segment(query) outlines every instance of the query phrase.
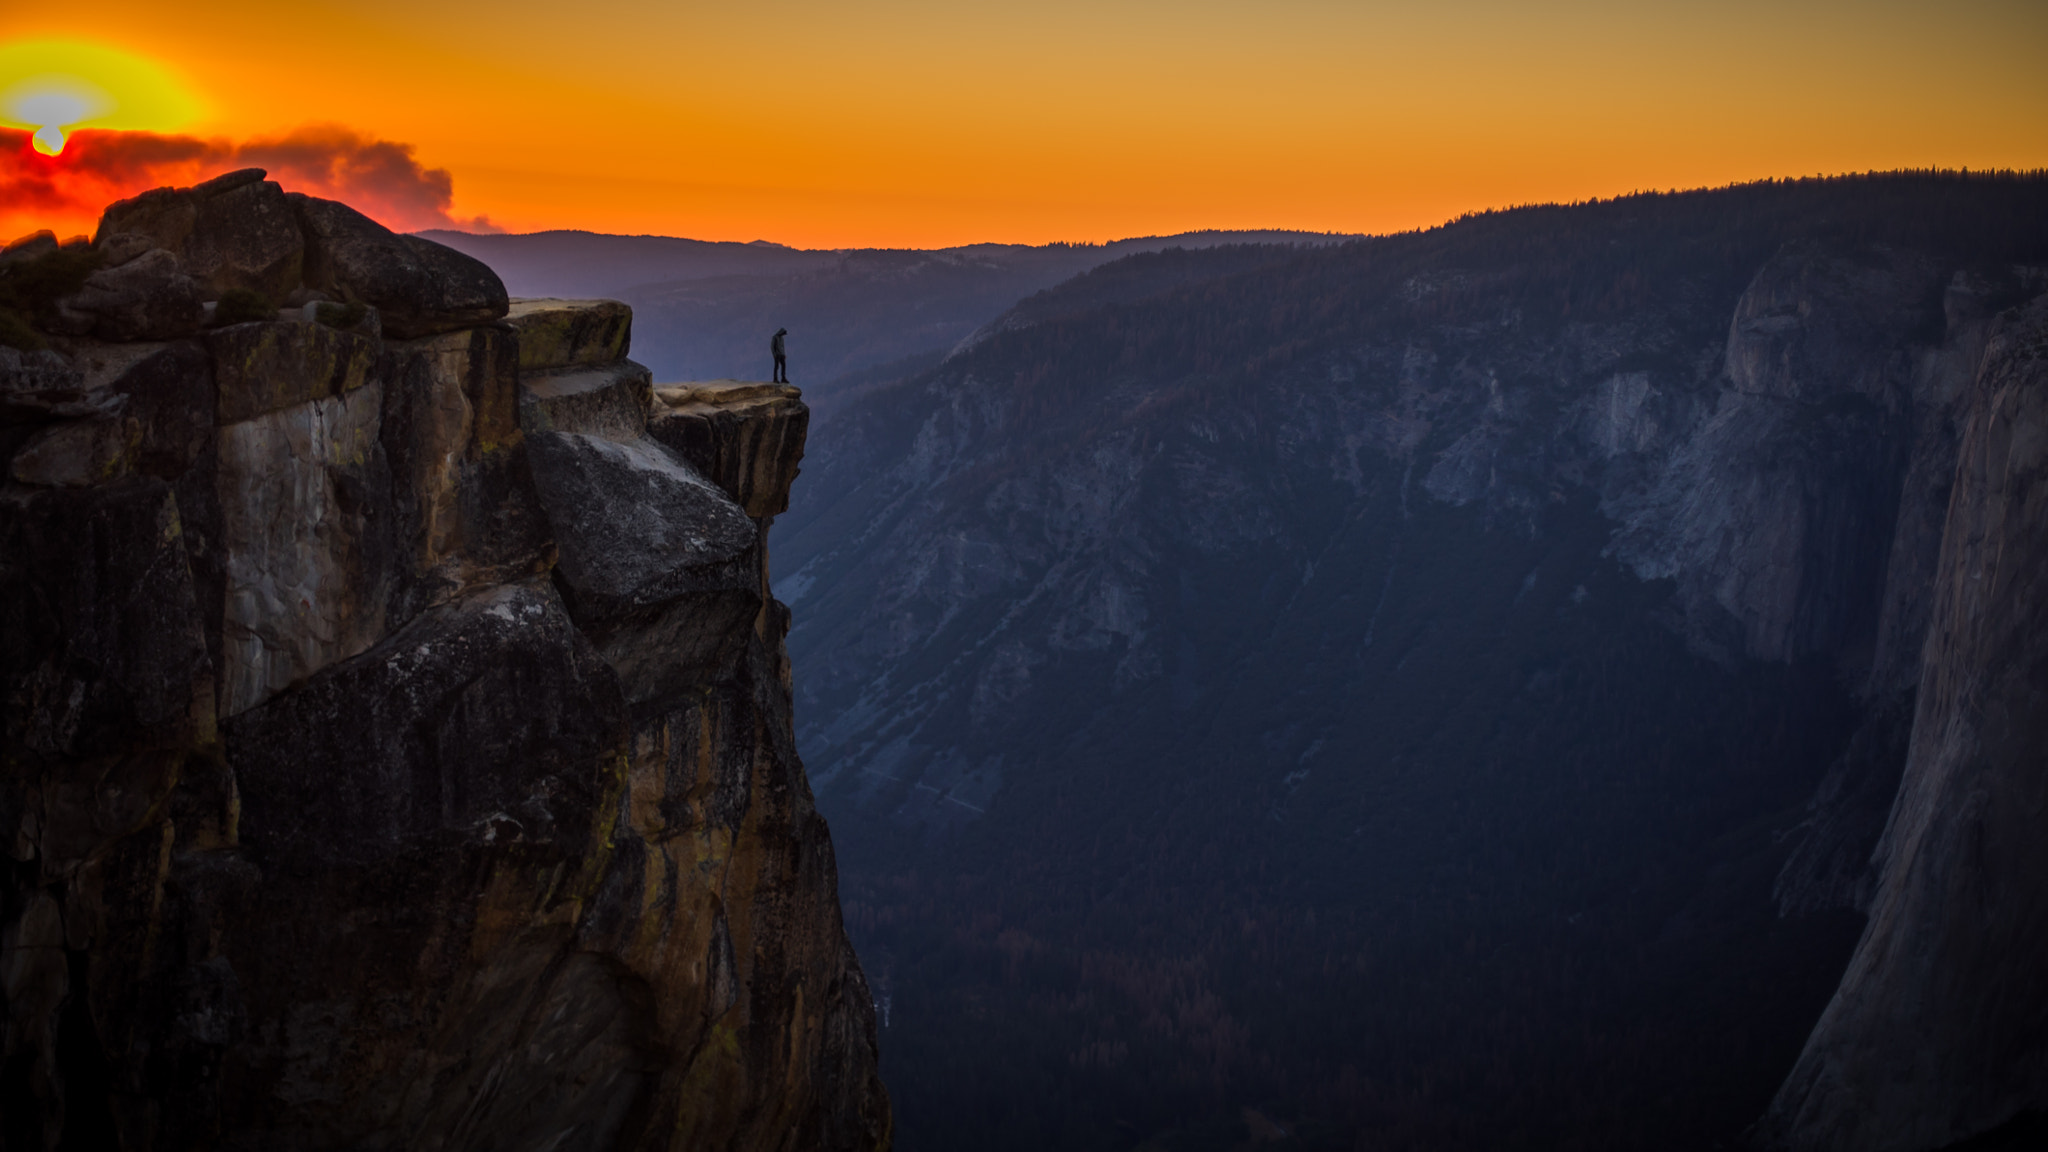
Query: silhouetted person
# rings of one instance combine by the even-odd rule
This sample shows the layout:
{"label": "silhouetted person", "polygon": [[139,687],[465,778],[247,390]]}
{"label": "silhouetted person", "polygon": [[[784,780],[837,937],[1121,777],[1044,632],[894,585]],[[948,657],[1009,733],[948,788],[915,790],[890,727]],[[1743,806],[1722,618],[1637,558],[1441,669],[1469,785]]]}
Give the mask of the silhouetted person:
{"label": "silhouetted person", "polygon": [[774,365],[773,383],[788,383],[785,340],[787,332],[786,328],[779,328],[770,341]]}

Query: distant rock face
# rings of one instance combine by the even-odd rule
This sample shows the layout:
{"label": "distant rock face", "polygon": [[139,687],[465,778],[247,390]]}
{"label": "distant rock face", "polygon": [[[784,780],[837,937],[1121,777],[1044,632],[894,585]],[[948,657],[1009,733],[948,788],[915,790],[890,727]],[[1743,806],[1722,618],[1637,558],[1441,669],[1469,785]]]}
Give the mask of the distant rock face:
{"label": "distant rock face", "polygon": [[1773,1107],[1767,1126],[1776,1142],[1803,1149],[1907,1150],[1939,1147],[1995,1128],[2026,1111],[2048,1109],[2048,983],[2041,966],[2048,953],[2048,842],[2040,819],[2048,809],[2048,297],[2000,320],[1964,406],[1960,455],[1933,587],[1931,620],[1903,783],[1878,850],[1879,880],[1866,933],[1832,1002]]}
{"label": "distant rock face", "polygon": [[1702,425],[1679,445],[1659,483],[1642,498],[1617,499],[1626,526],[1616,549],[1644,578],[1677,578],[1694,642],[1724,659],[1743,656],[1786,661],[1844,648],[1852,628],[1868,627],[1883,586],[1904,459],[1915,418],[1938,422],[1940,381],[1917,376],[1900,340],[1940,293],[1943,275],[1925,259],[1888,251],[1852,255],[1794,244],[1760,270],[1738,304],[1727,335],[1725,381]]}
{"label": "distant rock face", "polygon": [[[1296,1111],[1363,1145],[1730,1146],[1778,1098],[1767,1137],[1804,1149],[1937,1149],[2045,1107],[2041,819],[2040,512],[2019,350],[2038,345],[2044,182],[1994,208],[1987,180],[1950,208],[1959,220],[2003,218],[1980,241],[1842,188],[1823,213],[1730,242],[1776,190],[1698,194],[1719,216],[1662,200],[1514,213],[1248,271],[1223,264],[1190,289],[1090,303],[1081,281],[1034,301],[1035,318],[835,408],[813,446],[814,486],[782,522],[777,592],[799,608],[800,736],[842,848],[856,938],[896,1001],[908,1141],[968,1132],[1014,1148],[1106,1142],[1182,1053],[1190,1099],[1234,1075],[1245,1100],[1298,1092]],[[999,1069],[1032,1047],[1081,1106],[1023,1137],[977,1124],[1011,1105]],[[1144,978],[1109,977],[1109,955],[1141,972],[1181,972],[1221,1019],[1213,1041],[1133,1023],[1155,1011]],[[1564,1034],[1610,1009],[1658,1039],[1579,1047]],[[1542,1097],[1551,1080],[1602,1085],[1598,1105]],[[1587,984],[1534,992],[1553,965]],[[1253,942],[1276,908],[1302,921]]]}
{"label": "distant rock face", "polygon": [[[767,442],[783,457],[746,473],[785,486],[772,495],[718,478],[647,434],[648,375],[622,359],[631,315],[615,304],[550,305],[551,334],[528,348],[487,268],[377,228],[341,205],[286,201],[256,172],[115,205],[101,238],[147,235],[148,248],[115,271],[153,260],[208,288],[296,285],[300,248],[272,242],[266,205],[282,206],[324,291],[377,308],[387,338],[305,320],[248,323],[149,344],[78,339],[0,360],[0,691],[7,701],[0,786],[1,1139],[7,1147],[885,1148],[891,1135],[866,985],[840,925],[832,849],[792,743],[785,609],[766,595],[766,507],[786,500],[803,437],[762,437],[744,411],[722,426],[735,455]],[[599,379],[598,396],[550,384],[578,373]]]}

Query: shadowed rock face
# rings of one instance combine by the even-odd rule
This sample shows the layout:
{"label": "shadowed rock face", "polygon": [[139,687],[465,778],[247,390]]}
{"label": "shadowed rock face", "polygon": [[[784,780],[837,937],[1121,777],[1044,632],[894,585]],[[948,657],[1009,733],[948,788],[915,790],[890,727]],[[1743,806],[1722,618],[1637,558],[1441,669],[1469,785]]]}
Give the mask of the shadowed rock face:
{"label": "shadowed rock face", "polygon": [[279,300],[300,284],[305,246],[293,209],[278,184],[265,181],[262,169],[247,169],[218,177],[189,189],[158,189],[110,206],[104,214],[96,238],[101,248],[111,250],[153,247],[174,254],[187,273],[205,286],[210,299],[237,287]]}
{"label": "shadowed rock face", "polygon": [[[623,356],[631,316],[616,304],[550,304],[546,339],[526,348],[499,289],[331,205],[299,208],[322,224],[312,266],[382,312],[384,334],[281,319],[153,345],[59,340],[55,351],[0,360],[0,692],[6,699],[0,778],[0,1148],[886,1148],[891,1118],[876,1072],[871,1000],[840,925],[832,847],[793,746],[784,609],[766,595],[766,506],[785,503],[803,438],[768,437],[781,458],[746,475],[780,478],[777,494],[709,474],[646,432],[647,375]],[[207,276],[261,272],[261,243],[208,216],[213,200],[269,188],[257,175],[228,187],[152,194],[117,207],[102,235],[150,232],[163,261],[219,253]],[[723,426],[738,445],[764,442],[745,411]],[[608,383],[594,399],[560,381],[579,372]]]}
{"label": "shadowed rock face", "polygon": [[294,193],[290,197],[307,241],[306,286],[344,300],[377,307],[387,332],[408,339],[496,320],[508,314],[509,300],[497,276],[481,262],[431,241],[395,234],[346,205]]}
{"label": "shadowed rock face", "polygon": [[2001,1126],[2024,1112],[2048,1109],[2048,978],[2048,903],[2039,878],[2048,875],[2048,839],[2041,820],[2048,807],[2048,298],[2001,319],[1965,404],[1960,455],[1933,591],[1930,625],[1904,779],[1878,851],[1880,874],[1868,928],[1836,994],[1776,1102],[1767,1126],[1775,1140],[1800,1148],[1919,1149],[1945,1145]]}

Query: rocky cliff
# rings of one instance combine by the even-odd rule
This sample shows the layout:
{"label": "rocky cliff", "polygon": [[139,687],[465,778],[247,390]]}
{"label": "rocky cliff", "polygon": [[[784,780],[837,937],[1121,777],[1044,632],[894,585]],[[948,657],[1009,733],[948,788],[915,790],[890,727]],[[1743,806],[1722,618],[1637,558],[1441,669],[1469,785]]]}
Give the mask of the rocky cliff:
{"label": "rocky cliff", "polygon": [[1806,1148],[1939,1148],[2048,1103],[2038,963],[2048,892],[2029,832],[2040,824],[2038,504],[2028,360],[2048,262],[2048,178],[1902,175],[1761,185],[1503,212],[1337,248],[1133,259],[1030,301],[944,362],[831,409],[808,462],[814,499],[781,521],[779,591],[796,606],[801,741],[840,842],[850,923],[892,1016],[887,1048],[909,1148],[1086,1146],[1132,1128],[1166,1146],[1223,1147],[1257,1132],[1240,1110],[1285,1122],[1306,1148],[1716,1148],[1756,1135]]}
{"label": "rocky cliff", "polygon": [[1904,777],[1878,849],[1878,879],[1868,927],[1837,991],[1773,1107],[1765,1129],[1776,1141],[1807,1149],[1915,1150],[1943,1146],[2048,1110],[2048,981],[2041,968],[2048,951],[2048,840],[2041,825],[2048,812],[2048,296],[1999,318],[1959,413],[1960,449],[1925,617],[1928,624]]}
{"label": "rocky cliff", "polygon": [[867,988],[840,924],[833,853],[792,739],[786,609],[768,594],[766,534],[795,480],[808,413],[791,388],[710,387],[660,395],[627,355],[631,313],[605,302],[510,301],[489,268],[431,242],[391,234],[343,205],[287,194],[254,171],[112,205],[90,247],[33,237],[0,255],[0,453],[0,692],[6,697],[0,835],[9,852],[0,886],[0,1147],[882,1149],[891,1139]]}

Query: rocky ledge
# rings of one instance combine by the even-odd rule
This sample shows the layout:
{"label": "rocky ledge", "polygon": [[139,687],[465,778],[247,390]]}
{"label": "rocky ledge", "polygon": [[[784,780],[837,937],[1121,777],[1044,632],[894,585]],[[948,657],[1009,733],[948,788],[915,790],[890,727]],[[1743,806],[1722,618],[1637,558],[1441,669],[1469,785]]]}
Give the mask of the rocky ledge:
{"label": "rocky ledge", "polygon": [[0,304],[14,309],[0,359],[0,690],[6,693],[0,837],[9,852],[0,891],[0,1143],[9,1148],[882,1148],[890,1139],[868,991],[840,924],[832,849],[792,742],[785,608],[768,596],[766,534],[798,471],[807,414],[794,390],[762,385],[659,389],[628,359],[631,312],[613,301],[510,301],[489,268],[433,243],[392,234],[343,205],[287,194],[255,171],[114,204],[90,247],[34,237],[0,254]]}

